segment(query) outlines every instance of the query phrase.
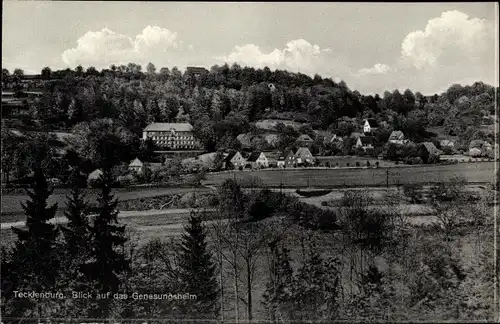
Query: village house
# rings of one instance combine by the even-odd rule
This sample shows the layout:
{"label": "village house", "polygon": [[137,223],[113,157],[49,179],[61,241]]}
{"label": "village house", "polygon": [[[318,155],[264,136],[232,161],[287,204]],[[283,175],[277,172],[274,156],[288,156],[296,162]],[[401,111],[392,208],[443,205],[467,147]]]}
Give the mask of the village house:
{"label": "village house", "polygon": [[389,143],[398,144],[405,144],[406,141],[405,141],[403,132],[401,131],[393,131],[390,135],[388,141]]}
{"label": "village house", "polygon": [[196,77],[198,77],[202,75],[208,74],[209,72],[206,68],[202,67],[187,67],[186,69],[186,73],[189,75]]}
{"label": "village house", "polygon": [[265,152],[252,152],[246,161],[246,165],[250,165],[253,168],[259,168],[263,167],[266,168],[270,165],[269,164],[268,160],[264,153]]}
{"label": "village house", "polygon": [[309,149],[305,147],[300,147],[295,154],[297,164],[313,164],[314,162],[314,158]]}
{"label": "village house", "polygon": [[308,146],[315,142],[314,141],[309,135],[305,134],[303,134],[298,137],[296,141],[296,144],[300,146]]}
{"label": "village house", "polygon": [[441,140],[440,139],[440,144],[441,148],[449,147],[450,149],[454,149],[454,144],[451,140],[445,139]]}
{"label": "village house", "polygon": [[431,163],[439,160],[440,154],[441,156],[441,151],[438,149],[436,147],[432,142],[423,142],[419,148],[419,156],[425,156],[421,159],[426,163]]}
{"label": "village house", "polygon": [[152,123],[143,130],[143,140],[151,138],[156,145],[160,148],[193,150],[198,149],[200,145],[196,139],[195,139],[192,125],[188,123]]}
{"label": "village house", "polygon": [[91,186],[96,183],[103,174],[102,170],[98,169],[96,169],[88,175],[87,179],[87,183],[90,187]]}
{"label": "village house", "polygon": [[477,140],[472,140],[469,145],[469,155],[474,157],[485,156],[494,156],[493,148],[491,144],[483,140],[479,139]]}
{"label": "village house", "polygon": [[357,140],[355,146],[355,148],[361,148],[364,150],[369,149],[373,149],[374,142],[374,138],[370,136],[359,136]]}
{"label": "village house", "polygon": [[244,167],[246,162],[245,158],[242,156],[240,152],[236,151],[229,154],[225,159],[223,168],[234,168],[236,169],[240,167]]}
{"label": "village house", "polygon": [[340,135],[329,133],[327,134],[325,134],[323,140],[323,144],[328,145],[326,144],[331,144],[336,146],[340,149],[343,144],[343,139]]}
{"label": "village house", "polygon": [[129,170],[138,174],[140,174],[144,172],[144,163],[137,158],[136,158],[129,164],[128,168]]}
{"label": "village house", "polygon": [[481,149],[473,147],[474,148],[469,149],[469,156],[474,157],[478,157],[482,156],[482,152]]}
{"label": "village house", "polygon": [[379,126],[377,121],[375,119],[369,118],[371,119],[365,119],[364,122],[363,131],[366,135],[367,134],[371,133],[377,130]]}
{"label": "village house", "polygon": [[290,168],[295,166],[296,164],[296,158],[294,153],[290,150],[283,152],[279,156],[277,160],[277,166],[283,168]]}

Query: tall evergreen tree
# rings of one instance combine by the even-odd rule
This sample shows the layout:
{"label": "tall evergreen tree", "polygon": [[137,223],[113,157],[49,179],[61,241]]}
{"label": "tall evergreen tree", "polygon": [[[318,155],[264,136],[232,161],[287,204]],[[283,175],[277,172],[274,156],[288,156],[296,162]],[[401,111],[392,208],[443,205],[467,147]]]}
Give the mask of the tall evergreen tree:
{"label": "tall evergreen tree", "polygon": [[[58,271],[58,260],[54,252],[55,243],[58,231],[56,227],[48,222],[56,215],[57,203],[47,208],[47,201],[52,192],[49,188],[43,170],[35,165],[34,172],[34,184],[27,192],[30,199],[21,205],[26,215],[26,229],[12,228],[18,238],[11,254],[11,262],[8,266],[10,273],[7,278],[2,277],[2,292],[7,301],[13,297],[16,301],[12,303],[11,315],[22,316],[28,309],[33,314],[40,316],[50,315],[50,311],[45,303],[28,299],[14,298],[14,290],[21,291],[30,291],[41,292],[54,290]],[[4,313],[6,317],[10,313]]]}
{"label": "tall evergreen tree", "polygon": [[219,308],[218,303],[219,293],[216,275],[216,268],[211,259],[211,253],[207,250],[206,235],[205,228],[203,227],[201,217],[191,213],[189,225],[185,227],[185,232],[182,237],[182,242],[179,248],[178,254],[179,262],[179,279],[184,292],[196,295],[197,299],[194,301],[188,301],[183,310],[185,316],[200,318],[218,318],[219,314]]}
{"label": "tall evergreen tree", "polygon": [[67,210],[64,214],[68,221],[67,225],[63,226],[62,229],[70,256],[75,257],[79,255],[85,255],[88,249],[89,224],[86,214],[88,207],[82,187],[85,180],[81,175],[79,169],[75,168],[70,176],[69,182],[72,188],[70,194],[67,198]]}
{"label": "tall evergreen tree", "polygon": [[[90,282],[91,285],[96,293],[112,293],[116,292],[121,284],[119,274],[129,270],[129,262],[122,251],[117,248],[123,247],[126,241],[124,225],[119,225],[117,218],[118,212],[116,208],[118,202],[111,192],[111,186],[113,182],[112,174],[108,164],[104,163],[103,173],[98,181],[101,191],[98,197],[99,211],[90,229],[90,257],[83,267],[83,271]],[[97,301],[96,306],[91,312],[91,316],[101,317],[105,317],[109,315],[112,307],[111,300],[108,298]]]}

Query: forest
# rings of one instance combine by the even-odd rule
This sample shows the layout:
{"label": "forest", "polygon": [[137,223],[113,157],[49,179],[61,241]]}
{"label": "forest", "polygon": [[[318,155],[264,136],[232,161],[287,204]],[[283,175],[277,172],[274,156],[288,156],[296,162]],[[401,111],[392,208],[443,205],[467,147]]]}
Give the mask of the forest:
{"label": "forest", "polygon": [[[280,70],[257,69],[235,65],[212,66],[208,72],[197,75],[181,71],[175,67],[158,69],[150,62],[144,72],[139,64],[129,63],[98,71],[91,66],[85,70],[80,66],[73,70],[52,71],[47,67],[42,70],[38,79],[27,85],[22,83],[23,70],[17,69],[11,73],[3,68],[2,88],[18,91],[31,87],[41,90],[44,94],[30,105],[29,114],[23,118],[24,127],[39,130],[70,130],[81,139],[74,149],[83,156],[91,154],[92,146],[83,142],[102,135],[103,129],[116,136],[119,143],[133,149],[125,152],[122,161],[133,159],[137,153],[143,128],[151,122],[189,122],[194,126],[195,134],[208,153],[223,149],[240,149],[240,143],[235,139],[239,133],[259,133],[254,122],[264,119],[292,120],[305,123],[301,130],[293,130],[289,127],[283,127],[278,145],[279,150],[290,147],[290,137],[301,133],[316,136],[312,130],[327,130],[346,137],[359,129],[363,118],[376,118],[382,126],[378,136],[380,141],[386,141],[393,130],[401,130],[409,140],[418,143],[431,139],[437,135],[428,129],[439,129],[442,134],[458,137],[457,149],[467,150],[470,140],[482,139],[493,143],[497,142],[492,132],[483,127],[494,124],[495,102],[499,97],[494,87],[480,82],[464,86],[457,84],[451,85],[445,93],[426,95],[406,89],[402,94],[399,90],[386,91],[382,94],[364,95],[355,90],[350,90],[345,82],[336,83],[331,79]],[[252,144],[254,150],[265,149],[266,144],[258,141]]]}
{"label": "forest", "polygon": [[[452,183],[436,183],[424,194],[437,218],[434,224],[416,226],[398,208],[402,199],[423,200],[422,187],[406,186],[403,192],[388,189],[382,200],[373,208],[374,201],[366,191],[345,190],[340,200],[332,203],[332,209],[320,208],[300,201],[294,197],[264,188],[247,192],[233,179],[226,180],[217,191],[218,202],[214,212],[193,211],[180,237],[169,236],[166,228],[147,240],[137,240],[146,233],[124,224],[117,217],[117,202],[110,187],[112,180],[110,169],[106,167],[97,184],[100,192],[95,217],[89,218],[88,202],[78,184],[83,180],[76,170],[71,179],[75,185],[68,196],[65,214],[67,225],[49,223],[59,206],[46,204],[51,190],[40,167],[35,172],[35,182],[23,207],[27,217],[25,228],[15,228],[13,245],[2,248],[1,262],[2,314],[4,323],[21,323],[29,318],[41,322],[48,318],[69,323],[73,318],[104,319],[126,324],[133,318],[148,318],[150,323],[181,320],[193,323],[208,323],[214,320],[245,323],[252,320],[265,320],[271,323],[295,321],[334,321],[339,320],[371,322],[426,321],[492,321],[497,313],[494,302],[495,278],[493,222],[492,204],[489,195],[472,200],[464,182],[457,178]],[[55,295],[47,298],[19,298],[34,292]],[[172,297],[179,295],[197,296],[187,299]]]}

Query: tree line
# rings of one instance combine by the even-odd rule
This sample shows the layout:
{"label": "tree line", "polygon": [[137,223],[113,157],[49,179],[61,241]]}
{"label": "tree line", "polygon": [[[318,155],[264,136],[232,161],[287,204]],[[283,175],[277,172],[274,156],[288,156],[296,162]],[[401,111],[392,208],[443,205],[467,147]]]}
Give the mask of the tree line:
{"label": "tree line", "polygon": [[[480,82],[465,86],[453,85],[444,93],[426,96],[408,89],[402,93],[398,90],[372,95],[362,95],[358,91],[349,89],[345,82],[336,82],[331,79],[280,70],[272,71],[268,68],[258,69],[233,65],[212,66],[207,73],[195,76],[187,71],[183,73],[175,67],[171,69],[164,67],[158,71],[151,62],[143,73],[141,65],[130,63],[98,71],[90,66],[85,72],[81,66],[73,70],[52,71],[45,67],[41,73],[45,95],[32,104],[25,123],[50,128],[87,127],[92,121],[107,118],[112,119],[116,125],[129,131],[131,135],[140,138],[143,127],[152,122],[190,122],[194,127],[195,133],[209,153],[218,149],[239,148],[236,135],[254,130],[253,123],[261,118],[275,118],[290,119],[307,123],[314,129],[327,130],[350,135],[349,121],[354,118],[358,126],[363,118],[375,118],[384,124],[387,131],[402,130],[409,139],[420,142],[431,136],[424,131],[429,127],[443,127],[449,134],[458,136],[466,142],[473,138],[494,139],[488,134],[478,130],[478,126],[488,121],[485,117],[494,114],[494,104],[498,97],[493,87]],[[17,69],[12,75],[3,69],[3,88],[15,83],[22,77],[22,70]]]}

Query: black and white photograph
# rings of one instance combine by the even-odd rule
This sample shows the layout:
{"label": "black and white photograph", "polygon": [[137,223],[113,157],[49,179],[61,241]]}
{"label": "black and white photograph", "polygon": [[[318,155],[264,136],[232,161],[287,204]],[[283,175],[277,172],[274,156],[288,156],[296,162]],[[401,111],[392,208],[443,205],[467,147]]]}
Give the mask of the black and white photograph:
{"label": "black and white photograph", "polygon": [[495,2],[286,2],[50,1],[2,1],[2,92],[1,111],[0,324],[151,324],[170,323],[217,324],[274,323],[496,323],[500,321],[500,282],[498,200],[500,191],[499,124],[499,4]]}

